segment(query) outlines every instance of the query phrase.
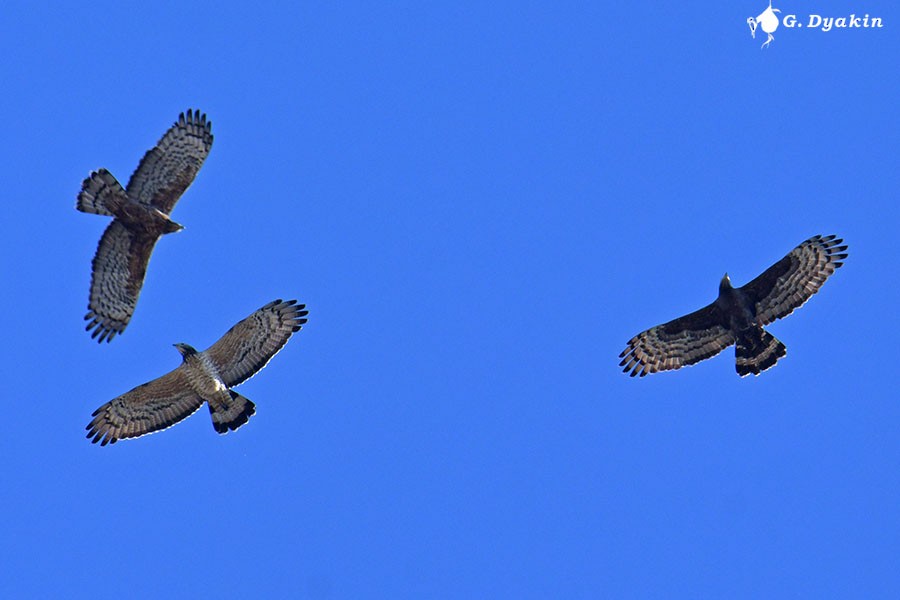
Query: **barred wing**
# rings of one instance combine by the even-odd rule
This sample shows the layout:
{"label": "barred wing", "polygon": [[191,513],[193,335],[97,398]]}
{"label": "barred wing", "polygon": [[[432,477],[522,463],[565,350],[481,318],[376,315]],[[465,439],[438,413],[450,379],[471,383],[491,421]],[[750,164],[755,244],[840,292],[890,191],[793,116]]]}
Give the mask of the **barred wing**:
{"label": "barred wing", "polygon": [[203,399],[191,390],[188,379],[183,367],[179,367],[165,375],[139,386],[103,405],[93,413],[93,419],[86,428],[88,432],[86,437],[94,443],[99,442],[103,446],[121,439],[133,438],[168,428],[195,412],[203,403]]}
{"label": "barred wing", "polygon": [[114,336],[123,332],[132,317],[143,283],[151,253],[158,238],[141,234],[126,227],[115,219],[107,228],[102,236],[92,263],[92,277],[89,304],[85,320],[89,321],[86,330],[93,331],[91,336],[100,342],[112,340]]}
{"label": "barred wing", "polygon": [[635,336],[629,341],[625,350],[619,355],[622,360],[618,366],[624,367],[623,371],[633,377],[637,375],[644,376],[649,373],[677,369],[714,356],[735,342],[734,337],[727,324],[727,318],[717,305],[713,303],[699,310],[664,324],[654,327]]}
{"label": "barred wing", "polygon": [[204,352],[212,361],[222,378],[226,386],[231,387],[238,385],[262,369],[277,352],[283,347],[294,332],[300,330],[302,325],[307,323],[305,305],[293,300],[284,302],[279,299],[264,306],[234,326],[219,340]]}
{"label": "barred wing", "polygon": [[193,181],[209,152],[213,141],[211,130],[211,121],[207,121],[206,115],[189,109],[186,114],[181,112],[176,123],[164,134],[155,147],[148,151],[142,159],[127,185],[126,190],[129,196],[142,204],[154,206],[164,213],[169,214],[180,197]]}
{"label": "barred wing", "polygon": [[749,283],[739,289],[755,303],[758,324],[765,325],[786,316],[802,305],[821,288],[825,281],[835,270],[843,265],[843,260],[847,258],[847,245],[841,245],[843,240],[833,235],[825,236],[817,235],[802,243],[782,259]]}

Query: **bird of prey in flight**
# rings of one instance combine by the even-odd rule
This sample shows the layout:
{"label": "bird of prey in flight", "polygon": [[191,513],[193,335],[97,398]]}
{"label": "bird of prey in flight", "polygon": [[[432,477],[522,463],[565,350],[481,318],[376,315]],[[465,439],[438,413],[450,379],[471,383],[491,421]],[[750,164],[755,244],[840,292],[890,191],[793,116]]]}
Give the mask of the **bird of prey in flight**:
{"label": "bird of prey in flight", "polygon": [[115,217],[102,236],[92,263],[92,275],[86,328],[98,342],[111,341],[115,335],[122,333],[131,319],[142,287],[151,253],[158,239],[163,235],[181,230],[182,226],[169,218],[169,214],[183,193],[190,186],[208,154],[212,145],[211,122],[197,110],[180,114],[177,121],[144,156],[124,189],[106,168],[93,172],[84,181],[75,207],[82,212]]}
{"label": "bird of prey in flight", "polygon": [[305,305],[290,301],[276,300],[267,304],[234,326],[207,350],[200,352],[185,343],[174,344],[184,359],[182,364],[165,375],[139,386],[101,406],[93,414],[93,419],[86,428],[88,438],[103,445],[122,439],[137,437],[167,428],[189,416],[207,402],[214,429],[221,434],[238,429],[255,413],[255,404],[231,389],[260,371],[302,325],[307,322]]}
{"label": "bird of prey in flight", "polygon": [[711,304],[695,312],[647,330],[633,337],[620,355],[623,371],[633,376],[678,369],[713,356],[735,343],[736,370],[741,377],[751,374],[756,375],[774,365],[787,352],[784,345],[762,327],[788,315],[807,301],[842,264],[848,255],[843,240],[833,235],[825,236],[817,235],[805,241],[756,278],[742,287],[733,288],[727,273],[720,282],[718,298]]}

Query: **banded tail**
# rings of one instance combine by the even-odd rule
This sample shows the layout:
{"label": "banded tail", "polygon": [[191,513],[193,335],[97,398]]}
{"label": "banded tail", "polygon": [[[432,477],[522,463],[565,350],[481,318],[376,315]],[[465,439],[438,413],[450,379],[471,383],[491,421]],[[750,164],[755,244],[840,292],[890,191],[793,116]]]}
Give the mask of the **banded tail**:
{"label": "banded tail", "polygon": [[751,374],[757,375],[775,365],[778,360],[786,355],[786,348],[783,343],[759,326],[752,326],[746,329],[739,331],[736,337],[735,353],[736,359],[736,371],[742,377]]}
{"label": "banded tail", "polygon": [[81,191],[78,196],[76,206],[77,210],[87,213],[109,216],[116,216],[121,206],[129,200],[125,190],[112,174],[104,168],[91,173],[83,182]]}
{"label": "banded tail", "polygon": [[215,402],[218,406],[214,406],[214,402],[208,402],[213,425],[216,431],[221,434],[236,430],[241,426],[248,422],[249,418],[255,414],[255,407],[254,403],[245,397],[232,390],[228,390],[231,400],[225,406],[221,405],[221,401]]}

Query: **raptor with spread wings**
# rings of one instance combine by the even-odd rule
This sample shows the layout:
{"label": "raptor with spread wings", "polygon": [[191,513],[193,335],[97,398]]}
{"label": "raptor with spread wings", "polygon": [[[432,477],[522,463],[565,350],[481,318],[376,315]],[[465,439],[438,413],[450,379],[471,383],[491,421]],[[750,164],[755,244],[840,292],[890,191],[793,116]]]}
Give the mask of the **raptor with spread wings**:
{"label": "raptor with spread wings", "polygon": [[247,398],[230,389],[250,378],[265,366],[269,361],[307,321],[305,305],[290,301],[274,300],[238,323],[206,351],[199,352],[187,344],[174,344],[184,358],[182,364],[171,372],[135,388],[103,405],[93,413],[93,419],[86,428],[88,438],[103,445],[122,439],[137,437],[167,428],[182,420],[207,403],[215,430],[223,434],[241,427],[255,412],[255,405]]}
{"label": "raptor with spread wings", "polygon": [[101,239],[92,263],[92,276],[86,328],[98,342],[109,341],[116,335],[122,333],[132,317],[143,283],[151,253],[158,239],[164,234],[180,231],[183,227],[168,217],[180,197],[193,181],[209,152],[212,144],[211,122],[197,110],[180,114],[177,122],[165,133],[156,146],[148,151],[124,188],[109,171],[103,169],[93,172],[83,182],[76,206],[78,211],[114,217]]}
{"label": "raptor with spread wings", "polygon": [[633,337],[620,355],[620,366],[632,376],[677,369],[714,356],[732,344],[736,345],[736,371],[742,377],[751,373],[755,375],[771,367],[786,354],[786,347],[762,327],[785,316],[805,303],[843,263],[848,247],[833,235],[825,236],[817,235],[805,241],[783,258],[745,286],[733,288],[727,274],[721,279],[718,298],[712,304],[692,313],[643,332]]}

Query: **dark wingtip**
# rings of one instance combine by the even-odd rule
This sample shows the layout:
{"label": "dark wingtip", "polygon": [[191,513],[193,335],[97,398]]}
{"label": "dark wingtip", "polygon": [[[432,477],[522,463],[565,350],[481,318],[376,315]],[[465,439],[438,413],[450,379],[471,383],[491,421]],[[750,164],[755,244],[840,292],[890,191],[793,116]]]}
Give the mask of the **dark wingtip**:
{"label": "dark wingtip", "polygon": [[206,114],[199,109],[190,108],[179,114],[178,124],[183,126],[186,125],[196,125],[210,132],[211,130],[212,121],[208,119]]}
{"label": "dark wingtip", "polygon": [[292,318],[295,323],[292,328],[293,332],[299,331],[308,321],[306,317],[309,313],[305,304],[297,304],[297,300],[290,300],[285,303],[293,308],[294,312]]}

